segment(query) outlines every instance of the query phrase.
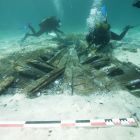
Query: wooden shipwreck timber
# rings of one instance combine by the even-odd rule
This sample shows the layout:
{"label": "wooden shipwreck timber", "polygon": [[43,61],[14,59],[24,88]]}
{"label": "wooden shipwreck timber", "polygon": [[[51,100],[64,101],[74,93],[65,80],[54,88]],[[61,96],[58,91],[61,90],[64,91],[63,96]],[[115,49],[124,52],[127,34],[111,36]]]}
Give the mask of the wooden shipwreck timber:
{"label": "wooden shipwreck timber", "polygon": [[[1,71],[0,88],[0,94],[5,94],[9,88],[13,88],[22,89],[22,93],[27,95],[27,97],[36,97],[38,93],[43,93],[50,89],[50,85],[52,85],[51,89],[54,88],[54,92],[58,93],[57,92],[56,86],[59,87],[59,95],[64,93],[72,95],[74,94],[87,95],[97,93],[102,93],[113,92],[121,89],[126,90],[136,95],[140,96],[140,69],[133,64],[120,62],[109,53],[107,54],[105,53],[92,51],[87,48],[85,41],[78,37],[70,40],[70,44],[65,42],[69,40],[68,39],[61,41],[61,45],[52,50],[47,52],[47,48],[43,48],[46,49],[40,53],[33,58],[28,56],[33,56],[28,53],[22,62],[18,63],[18,59],[16,62],[12,62],[13,66],[12,64],[7,72]],[[61,79],[61,82],[58,81]]]}

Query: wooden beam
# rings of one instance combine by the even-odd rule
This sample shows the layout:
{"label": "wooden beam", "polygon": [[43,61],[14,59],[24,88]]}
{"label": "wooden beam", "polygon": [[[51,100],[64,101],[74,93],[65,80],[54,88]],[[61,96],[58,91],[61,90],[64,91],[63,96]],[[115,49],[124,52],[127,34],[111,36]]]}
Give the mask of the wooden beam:
{"label": "wooden beam", "polygon": [[3,79],[1,79],[0,84],[0,94],[2,94],[6,89],[10,87],[10,85],[14,82],[15,78],[16,77],[10,76],[8,77],[7,77]]}
{"label": "wooden beam", "polygon": [[24,88],[26,89],[24,89],[28,97],[31,97],[35,95],[34,93],[35,93],[39,91],[46,86],[50,84],[50,83],[55,81],[58,77],[64,73],[65,68],[60,69],[54,70],[50,73],[35,81],[31,84],[26,87]]}

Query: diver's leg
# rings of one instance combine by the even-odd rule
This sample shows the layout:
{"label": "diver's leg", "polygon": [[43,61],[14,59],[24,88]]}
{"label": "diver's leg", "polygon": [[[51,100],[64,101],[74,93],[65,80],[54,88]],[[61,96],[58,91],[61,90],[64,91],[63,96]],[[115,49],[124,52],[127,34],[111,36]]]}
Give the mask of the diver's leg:
{"label": "diver's leg", "polygon": [[33,34],[36,34],[36,32],[34,28],[29,24],[28,26],[30,30],[31,30]]}
{"label": "diver's leg", "polygon": [[27,32],[21,41],[25,41],[29,35],[28,34]]}
{"label": "diver's leg", "polygon": [[41,35],[46,32],[46,29],[44,28],[40,28],[40,29],[37,33],[34,28],[29,24],[28,26],[30,30],[31,30],[33,34],[28,35],[30,36],[34,36],[37,37]]}
{"label": "diver's leg", "polygon": [[36,32],[34,28],[29,24],[28,26],[29,28],[32,32],[32,34],[28,33],[27,32],[22,40],[23,41],[24,41],[30,36],[36,36]]}
{"label": "diver's leg", "polygon": [[26,33],[22,40],[20,41],[24,41],[30,36],[36,36],[33,34]]}
{"label": "diver's leg", "polygon": [[38,37],[44,33],[45,33],[45,30],[40,30],[33,35],[37,37]]}
{"label": "diver's leg", "polygon": [[31,30],[33,34],[29,34],[28,36],[33,36],[37,37],[43,34],[45,31],[44,29],[40,29],[37,33],[34,28],[29,24],[28,26],[30,30]]}
{"label": "diver's leg", "polygon": [[29,36],[38,37],[44,33],[45,32],[40,31],[34,34],[26,33],[23,39],[22,40],[22,41],[26,40]]}
{"label": "diver's leg", "polygon": [[32,33],[34,34],[26,33],[23,39],[22,40],[22,41],[26,40],[29,36],[38,37],[44,33],[46,31],[42,30],[40,30],[37,32]]}

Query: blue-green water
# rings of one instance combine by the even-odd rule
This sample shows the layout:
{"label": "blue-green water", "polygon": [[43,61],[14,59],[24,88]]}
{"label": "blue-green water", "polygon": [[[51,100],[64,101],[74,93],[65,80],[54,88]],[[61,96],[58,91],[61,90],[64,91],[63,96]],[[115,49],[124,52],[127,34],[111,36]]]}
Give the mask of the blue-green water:
{"label": "blue-green water", "polygon": [[[93,1],[94,0],[0,0],[0,31],[9,30],[15,30],[24,31],[24,26],[28,23],[32,23],[35,27],[40,22],[42,18],[53,15],[59,16],[62,21],[62,27],[64,31],[86,31],[86,20],[89,14]],[[139,9],[132,7],[132,0],[103,0],[107,7],[108,17],[109,22],[111,23],[112,27],[117,28],[121,28],[127,24],[140,24],[140,19],[139,17],[140,13],[140,9]]]}

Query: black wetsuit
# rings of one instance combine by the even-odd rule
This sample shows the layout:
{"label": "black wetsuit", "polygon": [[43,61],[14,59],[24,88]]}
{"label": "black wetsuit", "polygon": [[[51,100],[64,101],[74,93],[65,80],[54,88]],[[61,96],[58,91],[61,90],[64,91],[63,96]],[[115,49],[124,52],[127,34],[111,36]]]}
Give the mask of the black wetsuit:
{"label": "black wetsuit", "polygon": [[36,32],[34,28],[30,25],[28,25],[28,26],[32,33],[29,33],[25,34],[24,39],[23,37],[23,42],[27,37],[31,36],[38,37],[44,33],[46,32],[47,33],[52,32],[52,31],[56,33],[56,34],[61,33],[62,35],[63,32],[58,29],[59,27],[59,23],[60,21],[52,17],[53,18],[49,18],[44,21],[43,22],[39,24],[40,28],[40,30]]}
{"label": "black wetsuit", "polygon": [[130,28],[128,25],[120,35],[119,35],[109,30],[106,30],[102,28],[95,29],[95,30],[91,32],[86,36],[86,40],[89,46],[94,45],[92,44],[104,46],[108,44],[110,40],[118,40],[118,41],[122,39]]}

